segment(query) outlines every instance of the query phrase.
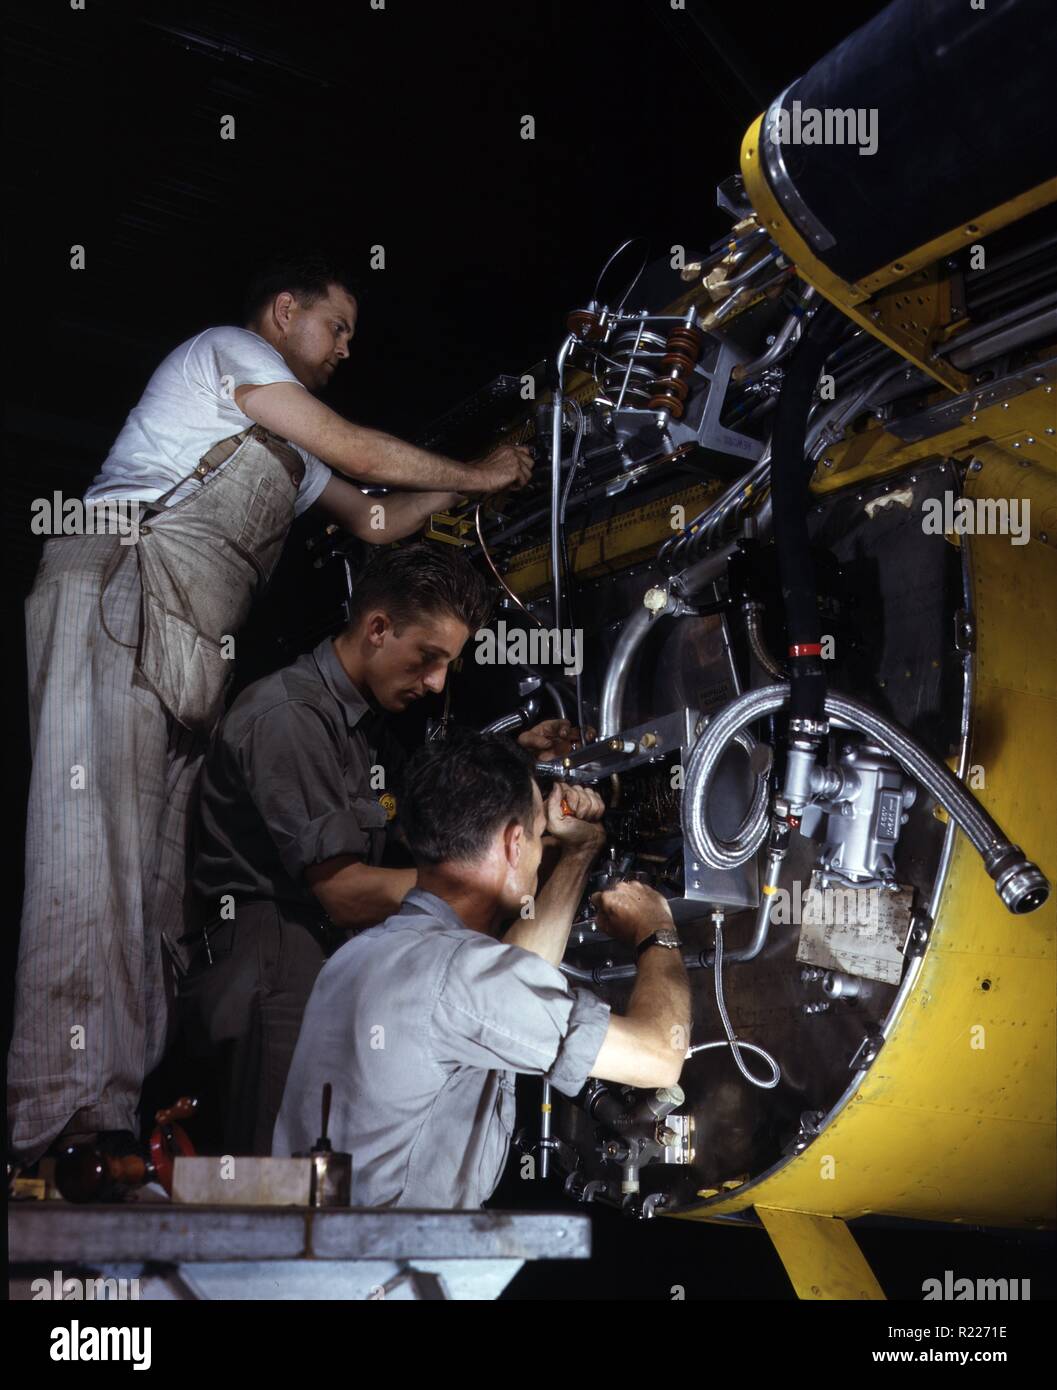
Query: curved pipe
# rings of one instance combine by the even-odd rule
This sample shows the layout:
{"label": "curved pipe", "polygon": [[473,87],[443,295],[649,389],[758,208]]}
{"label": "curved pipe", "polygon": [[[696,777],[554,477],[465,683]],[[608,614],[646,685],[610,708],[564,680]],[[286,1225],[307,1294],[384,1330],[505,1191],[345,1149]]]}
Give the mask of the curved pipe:
{"label": "curved pipe", "polygon": [[808,286],[801,299],[799,306],[792,312],[772,343],[761,356],[751,362],[737,365],[732,372],[732,379],[737,382],[746,380],[773,366],[786,355],[787,350],[791,351],[794,344],[790,342],[797,327],[803,323],[803,315],[817,297],[817,292],[813,286]]}
{"label": "curved pipe", "polygon": [[[904,730],[852,697],[829,692],[825,697],[825,713],[866,734],[882,745],[948,812],[978,851],[1001,899],[1012,913],[1024,913],[1038,909],[1049,897],[1049,885],[1043,873],[1008,838],[972,794],[944,765],[936,760]],[[714,750],[719,753],[749,723],[784,707],[790,700],[790,685],[782,683],[751,691],[732,702],[706,726],[690,758],[714,767]],[[700,795],[707,795],[707,777],[699,788]]]}
{"label": "curved pipe", "polygon": [[736,275],[725,279],[722,286],[722,290],[733,290],[741,287],[749,282],[759,270],[773,261],[780,253],[779,248],[775,246],[761,257]]}
{"label": "curved pipe", "polygon": [[632,660],[654,621],[666,616],[679,616],[687,612],[682,600],[723,574],[733,545],[708,556],[670,581],[669,592],[678,595],[673,603],[670,598],[668,608],[655,614],[643,606],[625,623],[607,666],[602,689],[599,714],[599,739],[613,736],[620,731],[624,699]]}
{"label": "curved pipe", "polygon": [[528,727],[539,711],[539,701],[532,697],[517,709],[494,720],[479,731],[483,734],[498,734]]}
{"label": "curved pipe", "polygon": [[555,707],[557,717],[563,720],[567,719],[567,713],[564,701],[557,687],[553,683],[547,682],[543,685],[545,691]]}
{"label": "curved pipe", "polygon": [[625,623],[606,669],[602,691],[599,715],[599,739],[613,737],[620,730],[622,710],[631,662],[654,619],[654,614],[643,606]]}

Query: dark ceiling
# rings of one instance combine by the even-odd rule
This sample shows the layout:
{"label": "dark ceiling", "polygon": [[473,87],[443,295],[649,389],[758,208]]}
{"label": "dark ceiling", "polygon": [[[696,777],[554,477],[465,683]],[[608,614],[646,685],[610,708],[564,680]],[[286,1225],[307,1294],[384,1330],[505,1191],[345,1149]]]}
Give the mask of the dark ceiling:
{"label": "dark ceiling", "polygon": [[[353,355],[328,392],[329,403],[355,419],[408,436],[500,372],[521,370],[551,352],[567,310],[585,297],[608,250],[630,233],[645,233],[659,252],[677,242],[700,249],[730,225],[714,205],[715,182],[736,169],[741,134],[765,103],[838,40],[883,7],[878,3],[768,8],[689,1],[684,11],[663,0],[384,1],[347,0],[339,5],[273,0],[223,4],[86,0],[85,6],[16,4],[7,11],[7,103],[8,315],[8,554],[24,589],[35,567],[36,539],[28,535],[28,501],[57,487],[74,496],[86,486],[155,365],[178,342],[212,323],[233,321],[246,272],[275,245],[315,242],[336,250],[368,283]],[[369,270],[370,247],[385,246],[386,269]],[[68,268],[73,244],[85,246],[85,270]],[[536,139],[519,137],[525,114],[535,117]],[[224,115],[235,118],[235,140],[220,139]]]}

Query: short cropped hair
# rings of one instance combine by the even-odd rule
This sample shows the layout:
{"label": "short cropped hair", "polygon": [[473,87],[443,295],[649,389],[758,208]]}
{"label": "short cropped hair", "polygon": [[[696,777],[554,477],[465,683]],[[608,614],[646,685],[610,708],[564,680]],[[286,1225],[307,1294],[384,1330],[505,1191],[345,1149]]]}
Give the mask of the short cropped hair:
{"label": "short cropped hair", "polygon": [[447,862],[472,862],[482,857],[496,832],[512,821],[530,828],[534,811],[532,758],[510,738],[459,731],[442,741],[427,744],[413,755],[406,768],[401,814],[409,848],[417,865],[434,865]]}
{"label": "short cropped hair", "polygon": [[346,268],[320,250],[279,252],[256,272],[246,288],[243,307],[243,323],[253,323],[265,307],[280,293],[285,291],[293,294],[301,305],[308,307],[327,295],[332,285],[337,285],[357,300],[362,299],[360,288]]}
{"label": "short cropped hair", "polygon": [[495,590],[462,553],[449,545],[422,541],[397,548],[376,550],[355,585],[350,602],[349,625],[353,624],[373,609],[382,608],[389,614],[397,630],[426,616],[450,615],[463,622],[472,635],[488,621],[495,603]]}

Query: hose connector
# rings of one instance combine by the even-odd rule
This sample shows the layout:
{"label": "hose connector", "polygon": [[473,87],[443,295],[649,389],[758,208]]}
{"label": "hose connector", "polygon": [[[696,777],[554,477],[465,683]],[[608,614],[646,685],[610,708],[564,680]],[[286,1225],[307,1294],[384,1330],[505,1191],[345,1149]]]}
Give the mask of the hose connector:
{"label": "hose connector", "polygon": [[995,883],[996,890],[1006,907],[1013,913],[1022,914],[1034,911],[1045,903],[1049,897],[1050,885],[1041,870],[1027,858],[1019,847],[1007,845],[997,850],[995,859],[988,857],[985,862],[988,871]]}

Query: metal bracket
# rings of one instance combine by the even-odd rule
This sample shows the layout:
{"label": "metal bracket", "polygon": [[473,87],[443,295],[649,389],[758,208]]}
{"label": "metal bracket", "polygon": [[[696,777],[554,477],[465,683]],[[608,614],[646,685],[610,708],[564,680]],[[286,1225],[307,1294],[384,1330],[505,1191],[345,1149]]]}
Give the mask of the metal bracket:
{"label": "metal bracket", "polygon": [[972,654],[976,648],[976,633],[974,620],[970,612],[965,609],[958,609],[954,616],[954,640],[956,649],[961,655]]}
{"label": "metal bracket", "polygon": [[876,1059],[885,1041],[884,1036],[879,1030],[868,1032],[849,1062],[849,1070],[858,1071],[872,1064]]}

